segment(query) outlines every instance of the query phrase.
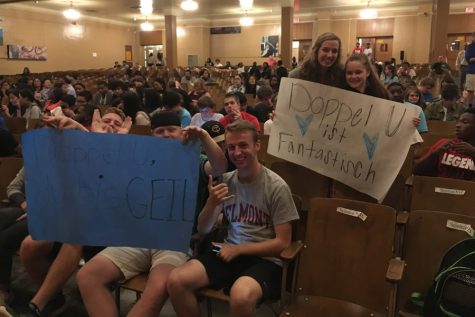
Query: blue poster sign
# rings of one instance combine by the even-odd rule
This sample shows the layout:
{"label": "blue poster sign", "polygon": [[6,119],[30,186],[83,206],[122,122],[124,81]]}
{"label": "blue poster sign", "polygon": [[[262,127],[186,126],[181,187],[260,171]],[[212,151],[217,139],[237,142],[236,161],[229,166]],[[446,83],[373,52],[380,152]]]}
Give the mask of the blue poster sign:
{"label": "blue poster sign", "polygon": [[185,145],[176,140],[134,135],[90,133],[68,130],[63,132],[53,129],[42,129],[28,132],[22,137],[25,168],[29,231],[33,238],[39,240],[48,240],[97,246],[126,246],[187,251],[194,219],[199,167],[199,142],[191,142]]}

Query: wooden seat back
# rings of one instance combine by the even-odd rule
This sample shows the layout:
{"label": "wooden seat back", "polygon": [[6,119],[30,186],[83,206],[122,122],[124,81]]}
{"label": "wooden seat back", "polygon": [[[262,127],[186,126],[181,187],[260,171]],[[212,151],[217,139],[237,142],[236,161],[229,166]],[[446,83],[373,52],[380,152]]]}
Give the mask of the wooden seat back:
{"label": "wooden seat back", "polygon": [[259,161],[261,161],[266,167],[270,168],[274,162],[281,161],[279,162],[286,161],[282,159],[272,155],[267,152],[268,145],[269,141],[269,135],[266,135],[262,134],[258,137],[260,137],[261,146],[259,151],[258,154]]}
{"label": "wooden seat back", "polygon": [[37,128],[38,124],[40,123],[40,119],[28,119],[27,126],[27,130],[29,131]]}
{"label": "wooden seat back", "polygon": [[26,131],[26,123],[27,123],[25,118],[6,118],[6,124],[8,129],[10,133],[15,134],[20,134]]}
{"label": "wooden seat back", "polygon": [[[398,211],[404,210],[405,205],[406,193],[406,180],[402,174],[398,174],[382,203],[383,204],[391,207]],[[356,200],[368,202],[373,203],[377,203],[376,199],[366,194],[360,192],[342,183],[332,179],[330,197],[337,198],[343,198]]]}
{"label": "wooden seat back", "polygon": [[130,130],[129,133],[129,134],[142,135],[150,136],[151,134],[151,130],[150,126],[144,125],[132,125]]}
{"label": "wooden seat back", "polygon": [[430,133],[433,134],[448,137],[454,136],[455,130],[456,121],[448,121],[432,120],[428,120],[427,123],[428,128]]}
{"label": "wooden seat back", "polygon": [[412,193],[411,210],[430,210],[456,213],[475,216],[475,206],[474,202],[475,192],[475,182],[448,178],[419,176],[415,176],[413,180]]}
{"label": "wooden seat back", "polygon": [[451,220],[459,223],[468,224],[475,229],[475,217],[450,213],[426,210],[414,210],[409,213],[409,219],[405,231],[405,235],[403,251],[403,258],[407,265],[405,269],[403,277],[398,288],[398,311],[405,311],[411,313],[416,313],[418,309],[410,300],[411,294],[415,292],[426,293],[432,285],[443,256],[448,249],[457,242],[470,237],[466,232],[452,229],[447,227],[447,221]]}
{"label": "wooden seat back", "polygon": [[271,169],[284,179],[289,186],[292,192],[302,198],[303,209],[308,209],[309,202],[312,197],[328,197],[330,183],[330,179],[307,168],[297,164],[287,161],[276,161],[271,164]]}
{"label": "wooden seat back", "polygon": [[[375,312],[385,312],[389,304],[392,286],[385,280],[389,262],[392,257],[396,218],[396,211],[391,207],[353,200],[324,198],[312,198],[308,214],[305,246],[301,254],[298,272],[297,285],[298,295],[328,297],[353,303],[368,308]],[[339,212],[338,210],[362,212],[366,216],[366,220]]]}
{"label": "wooden seat back", "polygon": [[430,120],[427,122],[428,126],[429,132],[423,134],[422,136],[424,143],[416,150],[415,157],[416,159],[424,155],[435,143],[441,139],[446,138],[453,138],[455,135],[455,121],[450,122],[446,122],[437,120]]}

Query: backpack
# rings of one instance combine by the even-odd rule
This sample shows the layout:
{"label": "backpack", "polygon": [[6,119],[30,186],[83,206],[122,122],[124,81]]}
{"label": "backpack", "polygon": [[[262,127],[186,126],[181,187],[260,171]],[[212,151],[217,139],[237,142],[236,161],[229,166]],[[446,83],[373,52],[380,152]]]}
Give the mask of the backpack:
{"label": "backpack", "polygon": [[424,303],[423,312],[423,317],[471,317],[475,316],[475,239],[467,239],[457,243],[448,250],[444,256],[433,284],[426,296]]}

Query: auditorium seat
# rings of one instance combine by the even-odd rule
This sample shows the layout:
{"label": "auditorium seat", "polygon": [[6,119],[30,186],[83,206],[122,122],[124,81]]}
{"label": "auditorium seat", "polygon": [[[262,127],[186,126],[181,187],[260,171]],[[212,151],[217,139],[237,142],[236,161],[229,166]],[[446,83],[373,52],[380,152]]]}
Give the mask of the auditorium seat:
{"label": "auditorium seat", "polygon": [[454,121],[450,122],[446,122],[437,120],[428,120],[427,122],[429,130],[428,132],[423,134],[422,137],[424,141],[421,147],[417,148],[417,150],[415,154],[415,158],[418,158],[424,155],[435,143],[441,139],[446,138],[453,138],[455,135],[455,126],[456,122]]}
{"label": "auditorium seat", "polygon": [[350,317],[369,316],[394,316],[396,283],[402,274],[403,262],[393,258],[393,244],[395,232],[396,212],[392,207],[345,199],[313,198],[307,217],[307,227],[304,246],[299,260],[295,299],[279,316],[316,316],[335,317],[346,316]]}
{"label": "auditorium seat", "polygon": [[40,121],[40,119],[28,119],[27,126],[27,130],[29,131],[35,129],[36,129],[37,126]]}
{"label": "auditorium seat", "polygon": [[448,249],[456,243],[462,240],[471,237],[465,231],[455,230],[448,227],[448,221],[470,226],[475,229],[475,217],[431,210],[414,210],[409,213],[408,222],[405,229],[403,252],[403,259],[407,265],[404,271],[403,277],[398,288],[398,300],[397,309],[400,316],[414,316],[420,313],[420,308],[410,300],[412,293],[416,292],[425,294],[432,285],[443,256]]}
{"label": "auditorium seat", "polygon": [[[294,293],[296,273],[295,264],[297,264],[299,255],[303,247],[302,241],[305,237],[305,232],[301,230],[307,230],[305,223],[307,217],[302,215],[302,199],[297,195],[292,196],[301,220],[292,222],[292,241],[291,245],[284,249],[281,253],[279,258],[283,261],[282,279],[281,296],[278,310],[281,311],[287,302],[290,295]],[[115,292],[116,298],[116,304],[119,310],[120,306],[121,289],[131,290],[136,293],[137,300],[139,299],[145,288],[148,277],[148,273],[143,273],[123,283],[119,284]],[[203,288],[197,292],[197,295],[206,299],[208,317],[212,317],[212,300],[219,300],[229,302],[230,297],[221,290],[216,290],[208,288]]]}
{"label": "auditorium seat", "polygon": [[314,197],[328,197],[330,185],[330,179],[307,168],[288,161],[276,161],[269,167],[275,172],[284,179],[289,186],[293,194],[301,196],[304,210],[308,210],[310,199]]}
{"label": "auditorium seat", "polygon": [[130,134],[139,135],[143,135],[150,136],[151,134],[151,130],[150,126],[144,125],[132,125],[130,130],[129,133]]}
{"label": "auditorium seat", "polygon": [[[406,180],[402,174],[398,174],[395,179],[388,192],[382,202],[383,205],[386,205],[394,208],[395,210],[400,211],[405,209],[407,197],[406,188]],[[378,203],[376,199],[364,193],[362,193],[338,181],[332,179],[331,184],[331,188],[329,197],[336,198],[343,198],[356,200],[374,203]]]}
{"label": "auditorium seat", "polygon": [[448,178],[420,176],[415,176],[413,180],[412,187],[411,210],[433,210],[475,216],[475,206],[474,202],[475,192],[475,182]]}
{"label": "auditorium seat", "polygon": [[455,132],[456,121],[448,121],[432,120],[428,120],[427,122],[428,128],[430,133],[438,135],[449,136],[454,136]]}
{"label": "auditorium seat", "polygon": [[[274,313],[279,314],[287,304],[291,295],[295,292],[295,285],[297,270],[295,267],[298,263],[300,253],[303,247],[302,241],[305,237],[306,231],[301,230],[308,230],[305,220],[307,220],[306,213],[302,209],[302,199],[297,195],[293,195],[294,202],[299,213],[300,220],[292,222],[292,243],[282,251],[279,257],[282,261],[282,283],[281,281],[280,300],[276,310],[272,305],[272,301],[265,302],[270,306]],[[208,317],[212,317],[212,300],[217,300],[229,302],[230,298],[223,290],[217,290],[209,288],[203,288],[197,292],[197,295],[206,299]]]}
{"label": "auditorium seat", "polygon": [[258,154],[259,161],[267,167],[270,168],[274,162],[280,161],[284,161],[283,159],[279,158],[268,153],[267,151],[269,140],[269,135],[265,135],[261,134],[260,137],[261,146],[259,151]]}
{"label": "auditorium seat", "polygon": [[25,118],[6,118],[6,124],[8,129],[10,133],[15,134],[21,134],[26,131],[26,125],[27,123]]}

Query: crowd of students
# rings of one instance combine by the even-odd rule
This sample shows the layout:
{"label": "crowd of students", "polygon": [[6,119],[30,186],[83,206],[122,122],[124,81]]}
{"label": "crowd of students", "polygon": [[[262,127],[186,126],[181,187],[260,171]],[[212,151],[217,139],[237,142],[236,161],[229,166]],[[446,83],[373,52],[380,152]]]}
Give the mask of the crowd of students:
{"label": "crowd of students", "polygon": [[[11,256],[18,249],[26,270],[39,287],[28,306],[29,316],[46,316],[63,309],[65,300],[61,290],[67,279],[76,271],[79,260],[84,257],[88,262],[78,271],[77,280],[85,306],[90,316],[119,316],[108,286],[111,282],[123,281],[143,272],[149,272],[149,278],[143,295],[127,316],[156,316],[169,295],[178,316],[199,316],[200,310],[194,291],[205,286],[227,289],[231,297],[230,316],[251,316],[260,301],[278,296],[281,265],[276,257],[291,241],[291,222],[298,219],[290,189],[280,177],[258,161],[257,154],[260,149],[259,132],[264,123],[264,134],[271,129],[279,83],[282,77],[298,78],[396,102],[404,102],[419,110],[419,116],[412,120],[420,133],[428,132],[426,120],[457,121],[455,138],[438,141],[417,163],[414,172],[423,175],[450,177],[475,180],[475,111],[472,107],[473,92],[459,96],[460,90],[448,72],[438,67],[427,77],[415,82],[409,65],[405,63],[398,72],[390,61],[383,68],[383,75],[379,74],[377,64],[367,55],[358,51],[351,55],[342,63],[341,40],[334,33],[325,33],[318,38],[304,60],[288,73],[283,64],[241,67],[227,90],[223,103],[223,113],[216,113],[216,102],[204,86],[214,82],[209,68],[187,69],[183,77],[168,80],[153,73],[132,72],[97,83],[97,91],[94,95],[72,75],[57,80],[33,78],[26,69],[16,87],[6,80],[0,81],[1,117],[42,118],[45,123],[58,129],[72,128],[87,132],[128,133],[133,124],[149,126],[153,137],[177,139],[182,142],[192,139],[200,140],[203,150],[200,166],[200,187],[198,197],[196,231],[207,234],[219,218],[224,217],[230,224],[225,242],[216,244],[215,252],[206,252],[189,260],[189,255],[174,251],[131,248],[97,248],[47,241],[34,241],[27,233],[27,206],[24,189],[24,169],[19,173],[7,190],[12,207],[0,209],[0,306],[9,306],[11,278]],[[232,210],[247,205],[260,212],[260,217],[248,218],[244,211],[238,218]],[[255,106],[247,105],[247,97],[251,94],[259,100]],[[14,150],[4,152],[13,155],[18,153],[17,143]],[[436,85],[441,94],[432,93]]]}

